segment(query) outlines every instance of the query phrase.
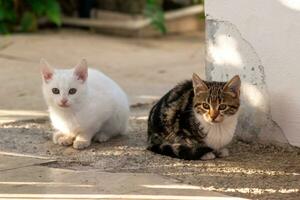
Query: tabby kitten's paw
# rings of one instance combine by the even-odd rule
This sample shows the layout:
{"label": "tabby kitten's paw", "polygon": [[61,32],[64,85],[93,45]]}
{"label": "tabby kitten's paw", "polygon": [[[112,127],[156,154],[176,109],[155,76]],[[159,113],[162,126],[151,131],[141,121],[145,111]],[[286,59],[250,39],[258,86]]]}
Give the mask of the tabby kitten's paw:
{"label": "tabby kitten's paw", "polygon": [[67,135],[63,135],[57,138],[57,144],[64,146],[69,146],[73,144],[74,138],[73,136]]}
{"label": "tabby kitten's paw", "polygon": [[216,158],[216,155],[212,152],[208,152],[210,153],[207,153],[199,159],[203,160],[212,160]]}
{"label": "tabby kitten's paw", "polygon": [[79,139],[75,138],[77,139],[73,142],[73,148],[77,149],[79,150],[84,149],[90,146],[91,142],[90,140],[85,140]]}
{"label": "tabby kitten's paw", "polygon": [[226,148],[225,148],[221,149],[221,150],[217,152],[217,157],[222,158],[230,156],[229,155],[229,150]]}

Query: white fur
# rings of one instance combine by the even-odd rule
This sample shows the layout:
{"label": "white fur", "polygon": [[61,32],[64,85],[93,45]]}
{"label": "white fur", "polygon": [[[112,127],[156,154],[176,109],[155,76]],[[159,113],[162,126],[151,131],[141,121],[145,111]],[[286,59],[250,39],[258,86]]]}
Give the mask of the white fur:
{"label": "white fur", "polygon": [[209,121],[205,120],[203,116],[196,113],[196,115],[197,119],[201,122],[201,126],[207,134],[206,139],[205,137],[205,142],[208,146],[209,147],[217,151],[221,151],[225,146],[231,142],[232,138],[233,138],[237,123],[238,117],[238,113],[234,114],[236,115],[228,116],[224,117],[224,118],[223,122],[217,123],[207,122]]}
{"label": "white fur", "polygon": [[[53,70],[54,74],[50,80],[46,81],[44,76],[43,87],[43,94],[49,109],[50,116],[53,127],[58,130],[53,136],[53,142],[62,145],[73,145],[74,148],[81,149],[88,147],[90,145],[92,138],[94,138],[101,142],[105,141],[114,136],[126,132],[129,115],[129,107],[127,97],[121,88],[112,80],[99,71],[94,69],[88,69],[88,76],[86,81],[79,80],[74,73],[77,67],[74,69],[59,70],[57,69]],[[61,107],[58,105],[62,98],[68,99],[69,107],[65,108]],[[68,92],[70,88],[76,88],[77,92],[73,95],[69,95]],[[52,93],[52,88],[57,88],[60,90],[60,94],[56,95]],[[43,74],[49,67],[46,66],[42,71]]]}
{"label": "white fur", "polygon": [[216,155],[212,152],[208,152],[210,153],[207,153],[200,158],[202,160],[212,160],[216,158]]}

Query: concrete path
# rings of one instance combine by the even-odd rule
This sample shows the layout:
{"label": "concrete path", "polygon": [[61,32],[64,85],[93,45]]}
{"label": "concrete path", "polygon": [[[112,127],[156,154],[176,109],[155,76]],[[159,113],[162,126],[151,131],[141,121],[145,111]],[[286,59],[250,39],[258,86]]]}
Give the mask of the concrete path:
{"label": "concrete path", "polygon": [[235,198],[208,191],[203,191],[196,186],[181,184],[177,181],[168,179],[154,174],[132,173],[108,173],[95,170],[81,171],[75,171],[66,169],[50,168],[42,165],[51,161],[40,158],[32,157],[27,157],[23,155],[0,155],[0,199],[78,199],[150,199],[183,200],[202,200],[232,199],[236,200],[242,198]]}

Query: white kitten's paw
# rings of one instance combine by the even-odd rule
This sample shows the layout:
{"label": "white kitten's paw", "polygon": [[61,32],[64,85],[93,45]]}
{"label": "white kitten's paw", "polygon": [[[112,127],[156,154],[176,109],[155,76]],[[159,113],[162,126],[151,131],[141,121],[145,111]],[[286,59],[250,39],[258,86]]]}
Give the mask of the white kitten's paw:
{"label": "white kitten's paw", "polygon": [[212,152],[208,152],[210,153],[207,153],[201,157],[201,160],[212,160],[216,158],[216,155]]}
{"label": "white kitten's paw", "polygon": [[65,146],[69,146],[73,144],[74,138],[73,136],[68,135],[64,135],[57,138],[57,144]]}
{"label": "white kitten's paw", "polygon": [[76,139],[73,143],[73,148],[77,149],[79,150],[84,149],[90,146],[91,142],[90,140],[80,140]]}
{"label": "white kitten's paw", "polygon": [[64,136],[66,134],[62,134],[64,133],[57,131],[59,132],[54,132],[53,134],[53,138],[52,139],[54,144],[58,144],[58,140],[59,138]]}
{"label": "white kitten's paw", "polygon": [[226,148],[225,148],[221,149],[221,150],[217,152],[217,156],[220,158],[228,157],[229,155],[229,150]]}
{"label": "white kitten's paw", "polygon": [[97,134],[96,138],[99,143],[100,141],[100,143],[108,141],[110,138],[110,137],[105,134],[101,133],[100,133],[98,134]]}

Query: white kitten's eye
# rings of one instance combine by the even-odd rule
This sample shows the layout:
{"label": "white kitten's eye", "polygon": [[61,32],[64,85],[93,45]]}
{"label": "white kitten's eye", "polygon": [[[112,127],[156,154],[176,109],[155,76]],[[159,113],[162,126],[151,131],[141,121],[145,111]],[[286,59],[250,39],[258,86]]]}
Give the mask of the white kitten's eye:
{"label": "white kitten's eye", "polygon": [[72,88],[69,90],[69,94],[72,95],[76,93],[78,91],[74,88]]}
{"label": "white kitten's eye", "polygon": [[54,94],[59,94],[60,92],[58,88],[52,88],[53,95]]}

